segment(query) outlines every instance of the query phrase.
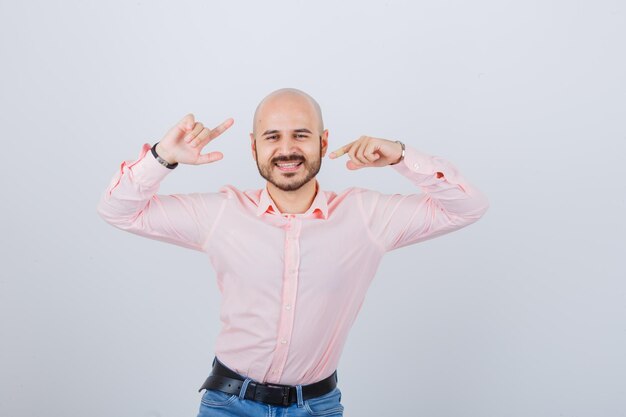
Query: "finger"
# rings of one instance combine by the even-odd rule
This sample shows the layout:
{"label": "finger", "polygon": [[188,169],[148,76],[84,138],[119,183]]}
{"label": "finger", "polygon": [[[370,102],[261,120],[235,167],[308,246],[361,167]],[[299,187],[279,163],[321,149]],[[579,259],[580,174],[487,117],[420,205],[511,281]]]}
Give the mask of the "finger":
{"label": "finger", "polygon": [[205,139],[211,132],[210,130],[205,127],[202,127],[202,131],[201,129],[196,136],[196,137],[191,140],[191,147],[194,148],[200,147],[201,149],[205,144],[206,146],[206,141],[204,144]]}
{"label": "finger", "polygon": [[198,133],[202,130],[203,126],[202,123],[198,122],[196,124],[195,122],[193,129],[192,129],[185,135],[184,140],[184,141],[188,143],[192,141]]}
{"label": "finger", "polygon": [[361,139],[353,146],[352,146],[348,152],[348,154],[353,163],[353,164],[360,165],[364,163],[362,162],[357,158],[356,153],[361,145],[362,145],[363,141]]}
{"label": "finger", "polygon": [[[190,143],[194,146],[197,145],[197,141],[195,141],[196,136],[204,129],[204,125],[200,122],[197,122],[194,127],[192,131],[186,135],[185,140],[185,142]],[[191,142],[193,141],[194,143]]]}
{"label": "finger", "polygon": [[332,160],[333,159],[337,158],[345,154],[357,141],[354,141],[349,143],[330,153],[329,156]]}
{"label": "finger", "polygon": [[365,159],[364,152],[364,151],[367,145],[368,141],[367,139],[362,139],[354,151],[354,155],[357,161],[362,164],[366,165],[370,164],[366,157]]}
{"label": "finger", "polygon": [[177,125],[180,129],[184,131],[188,131],[192,129],[192,128],[195,123],[195,119],[193,113],[189,113],[183,117],[179,122]]}
{"label": "finger", "polygon": [[377,146],[374,142],[370,142],[365,148],[363,152],[364,157],[371,163],[375,162],[379,159],[380,155],[374,152],[377,150]]}
{"label": "finger", "polygon": [[343,147],[331,152],[329,155],[330,158],[333,159],[340,157],[344,154],[345,154],[346,151],[344,147]]}
{"label": "finger", "polygon": [[204,164],[214,162],[222,159],[224,155],[220,152],[210,152],[210,153],[199,155],[196,164]]}
{"label": "finger", "polygon": [[202,130],[196,137],[192,142],[191,146],[194,147],[199,147],[201,148],[205,146],[208,142],[208,138],[210,134],[210,130],[205,127]]}
{"label": "finger", "polygon": [[228,119],[210,131],[209,140],[212,140],[223,133],[226,130],[233,125],[234,121],[233,117]]}

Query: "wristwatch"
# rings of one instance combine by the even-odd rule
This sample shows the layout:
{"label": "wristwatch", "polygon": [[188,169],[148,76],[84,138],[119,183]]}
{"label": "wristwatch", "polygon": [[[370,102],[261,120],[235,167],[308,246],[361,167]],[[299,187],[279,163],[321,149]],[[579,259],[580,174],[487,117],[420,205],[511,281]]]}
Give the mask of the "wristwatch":
{"label": "wristwatch", "polygon": [[404,143],[398,140],[395,141],[395,142],[400,144],[402,148],[402,151],[400,159],[396,162],[389,165],[393,165],[397,164],[403,160],[405,156],[405,147]]}
{"label": "wristwatch", "polygon": [[156,151],[156,145],[160,142],[156,142],[151,148],[151,150],[152,154],[159,164],[163,165],[167,168],[172,169],[176,168],[178,166],[178,162],[173,164],[171,164],[159,156]]}

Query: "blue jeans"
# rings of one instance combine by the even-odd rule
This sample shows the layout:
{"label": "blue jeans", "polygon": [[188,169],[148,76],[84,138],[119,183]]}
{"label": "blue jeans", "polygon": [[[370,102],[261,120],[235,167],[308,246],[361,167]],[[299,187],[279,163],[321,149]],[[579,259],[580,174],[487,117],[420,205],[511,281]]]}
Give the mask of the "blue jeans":
{"label": "blue jeans", "polygon": [[251,378],[246,378],[238,395],[225,393],[221,391],[212,389],[205,390],[202,396],[198,417],[288,417],[308,417],[313,416],[336,417],[342,417],[344,408],[341,402],[341,390],[337,387],[328,393],[303,401],[301,384],[296,386],[297,396],[297,402],[288,406],[273,405],[243,398]]}

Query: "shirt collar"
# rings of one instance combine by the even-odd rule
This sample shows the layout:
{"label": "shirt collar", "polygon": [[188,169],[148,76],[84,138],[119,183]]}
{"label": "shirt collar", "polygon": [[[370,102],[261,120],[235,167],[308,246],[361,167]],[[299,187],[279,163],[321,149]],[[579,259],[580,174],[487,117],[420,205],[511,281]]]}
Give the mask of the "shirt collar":
{"label": "shirt collar", "polygon": [[[312,217],[327,219],[328,213],[328,204],[326,194],[319,188],[319,184],[316,179],[316,195],[310,207],[303,215],[304,217],[314,216]],[[281,214],[268,192],[266,185],[261,192],[256,212],[258,217],[266,213],[270,214],[274,213]]]}

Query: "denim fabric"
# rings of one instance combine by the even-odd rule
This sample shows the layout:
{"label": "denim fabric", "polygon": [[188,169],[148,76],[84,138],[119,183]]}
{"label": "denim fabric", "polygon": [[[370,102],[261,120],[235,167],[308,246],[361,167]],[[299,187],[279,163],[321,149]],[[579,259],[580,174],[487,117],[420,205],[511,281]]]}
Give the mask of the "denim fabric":
{"label": "denim fabric", "polygon": [[342,417],[344,408],[341,402],[341,392],[338,387],[326,394],[306,400],[302,398],[301,386],[297,385],[298,402],[287,406],[273,405],[242,398],[249,383],[249,377],[244,383],[239,394],[229,394],[213,389],[205,390],[202,396],[198,417],[309,417],[313,416],[336,417]]}

